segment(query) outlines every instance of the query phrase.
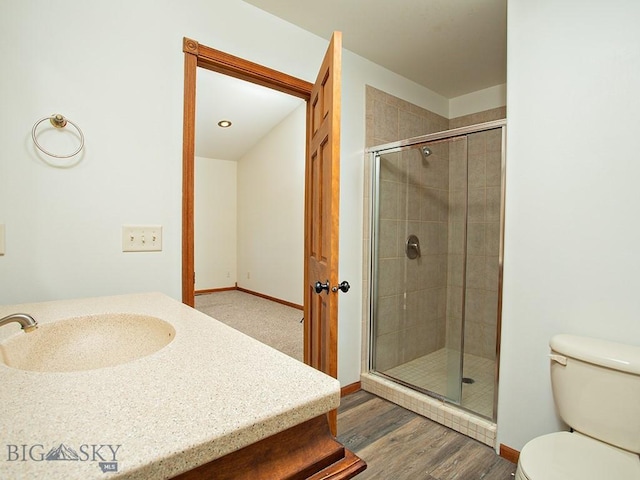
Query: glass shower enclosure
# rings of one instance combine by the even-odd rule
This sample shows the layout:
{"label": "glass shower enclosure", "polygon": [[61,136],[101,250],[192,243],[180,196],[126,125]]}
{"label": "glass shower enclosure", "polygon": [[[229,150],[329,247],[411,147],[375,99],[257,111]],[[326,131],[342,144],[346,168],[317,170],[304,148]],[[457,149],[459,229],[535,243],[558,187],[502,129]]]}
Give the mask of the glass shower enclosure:
{"label": "glass shower enclosure", "polygon": [[505,121],[495,121],[404,140],[368,149],[372,160],[370,310],[369,366],[370,372],[460,407],[488,419],[495,420],[499,348],[502,262]]}

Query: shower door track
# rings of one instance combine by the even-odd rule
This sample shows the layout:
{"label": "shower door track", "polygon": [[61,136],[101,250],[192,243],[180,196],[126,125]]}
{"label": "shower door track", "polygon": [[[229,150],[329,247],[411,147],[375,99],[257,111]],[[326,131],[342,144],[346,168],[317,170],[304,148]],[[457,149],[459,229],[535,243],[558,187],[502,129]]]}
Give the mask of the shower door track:
{"label": "shower door track", "polygon": [[506,119],[501,119],[472,125],[443,131],[388,143],[367,148],[364,152],[368,154],[378,152],[391,153],[393,150],[418,144],[434,141],[447,139],[493,129],[506,126]]}
{"label": "shower door track", "polygon": [[460,404],[453,401],[449,399],[445,396],[435,392],[419,386],[410,383],[406,381],[379,371],[370,371],[369,373],[394,382],[410,389],[429,396],[443,402],[455,405],[456,407],[460,407]]}

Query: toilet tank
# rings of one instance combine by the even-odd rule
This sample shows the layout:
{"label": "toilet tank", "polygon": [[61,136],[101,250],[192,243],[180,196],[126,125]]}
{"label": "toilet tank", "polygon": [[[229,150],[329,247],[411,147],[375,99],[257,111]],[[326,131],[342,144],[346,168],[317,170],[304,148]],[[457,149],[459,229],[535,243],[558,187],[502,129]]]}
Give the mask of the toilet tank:
{"label": "toilet tank", "polygon": [[554,400],[561,418],[574,430],[599,440],[635,453],[640,453],[640,347],[592,338],[563,334],[553,336],[550,342],[551,352],[551,378]]}

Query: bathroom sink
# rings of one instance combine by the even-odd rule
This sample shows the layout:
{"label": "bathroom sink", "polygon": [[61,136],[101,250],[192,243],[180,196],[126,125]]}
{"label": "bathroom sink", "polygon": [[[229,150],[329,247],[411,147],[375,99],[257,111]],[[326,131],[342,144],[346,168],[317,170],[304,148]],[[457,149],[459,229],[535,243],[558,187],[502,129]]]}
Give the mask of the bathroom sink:
{"label": "bathroom sink", "polygon": [[170,343],[175,338],[175,329],[169,323],[153,316],[121,313],[123,314],[101,314],[69,318],[52,323],[42,324],[32,332],[16,334],[0,344],[0,362],[10,367],[23,370],[46,372],[67,372],[89,370],[118,365],[152,354]]}

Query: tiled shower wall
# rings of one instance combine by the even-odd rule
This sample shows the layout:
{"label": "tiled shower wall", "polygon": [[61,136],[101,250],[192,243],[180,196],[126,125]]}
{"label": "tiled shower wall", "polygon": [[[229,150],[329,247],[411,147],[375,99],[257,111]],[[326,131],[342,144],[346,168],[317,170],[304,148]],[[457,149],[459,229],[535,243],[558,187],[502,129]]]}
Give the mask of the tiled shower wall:
{"label": "tiled shower wall", "polygon": [[[433,154],[424,160],[416,150],[385,155],[381,160],[381,186],[379,252],[378,302],[376,365],[378,370],[385,370],[432,352],[445,346],[459,348],[460,328],[462,317],[462,277],[465,267],[467,273],[465,343],[465,352],[493,359],[495,355],[500,188],[499,184],[500,146],[498,129],[496,134],[480,133],[470,136],[468,140],[432,145]],[[505,109],[501,108],[450,120],[369,86],[366,91],[367,112],[366,141],[367,147],[505,117]],[[421,240],[422,257],[414,260],[407,259],[404,249],[407,235],[415,233]],[[469,196],[468,214],[467,262],[464,266],[464,199],[467,187]],[[460,161],[468,155],[469,159],[467,186],[467,170]],[[369,196],[368,184],[364,194]]]}
{"label": "tiled shower wall", "polygon": [[501,177],[501,129],[468,134],[467,140],[452,141],[450,148],[450,208],[447,295],[447,348],[460,349],[460,329],[462,325],[462,291],[466,274],[464,321],[464,352],[493,360],[496,355],[499,255]]}
{"label": "tiled shower wall", "polygon": [[[378,369],[385,370],[438,350],[444,346],[446,321],[447,242],[448,194],[448,145],[442,144],[434,148],[432,155],[425,159],[415,150],[386,155],[381,159],[380,186],[381,197],[379,215],[379,246],[377,333],[376,365]],[[411,259],[405,253],[405,246],[410,235],[416,235],[420,243],[420,257]]]}
{"label": "tiled shower wall", "polygon": [[[440,144],[426,160],[415,150],[383,155],[380,166],[379,261],[377,285],[378,289],[376,366],[378,370],[385,370],[432,352],[444,346],[446,322],[447,217],[448,213],[447,205],[449,176],[448,167],[448,146]],[[447,129],[448,119],[367,86],[367,146],[374,145]],[[410,260],[405,254],[405,244],[410,234],[415,234],[420,240],[421,257]]]}
{"label": "tiled shower wall", "polygon": [[[467,255],[466,274],[464,352],[492,360],[496,358],[498,290],[500,227],[501,180],[502,144],[501,129],[469,134],[467,143],[468,157],[468,190]],[[451,119],[448,124],[450,129],[506,118],[506,106]]]}
{"label": "tiled shower wall", "polygon": [[497,129],[468,135],[468,201],[465,314],[464,352],[476,355],[492,360],[496,358],[496,348],[498,305],[499,255],[501,184],[501,129]]}
{"label": "tiled shower wall", "polygon": [[458,353],[461,349],[461,332],[464,314],[463,303],[464,299],[465,253],[465,243],[467,228],[466,218],[467,214],[467,161],[468,143],[465,136],[461,138],[451,141],[450,145],[449,166],[450,173],[449,180],[449,206],[450,214],[448,224],[447,286],[446,297],[446,347]]}

